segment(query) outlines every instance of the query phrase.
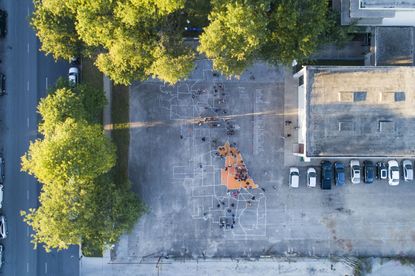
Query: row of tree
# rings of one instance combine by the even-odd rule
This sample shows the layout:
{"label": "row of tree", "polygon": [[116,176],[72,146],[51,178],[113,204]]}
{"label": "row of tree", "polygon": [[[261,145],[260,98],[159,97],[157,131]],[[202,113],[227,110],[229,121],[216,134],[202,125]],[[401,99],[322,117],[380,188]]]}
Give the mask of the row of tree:
{"label": "row of tree", "polygon": [[[143,80],[154,76],[170,83],[174,83],[187,76],[192,69],[194,60],[198,52],[213,60],[215,69],[227,75],[238,75],[257,58],[274,64],[279,63],[289,64],[293,59],[302,60],[315,51],[328,35],[342,33],[334,29],[336,23],[328,7],[328,0],[101,0],[73,0],[69,1],[47,0],[35,0],[35,9],[32,22],[42,43],[42,50],[58,58],[69,59],[80,54],[92,57],[99,69],[117,83],[128,84],[135,80]],[[190,24],[194,24],[198,27],[204,27],[204,31],[200,35],[200,45],[196,50],[184,44],[185,27]]]}
{"label": "row of tree", "polygon": [[38,110],[42,118],[38,128],[43,137],[31,143],[28,151],[22,158],[22,170],[36,177],[41,184],[40,205],[37,209],[31,209],[27,212],[21,211],[25,221],[34,229],[33,241],[35,245],[42,244],[48,252],[51,248],[64,249],[73,244],[88,243],[91,248],[103,249],[107,245],[115,243],[121,234],[132,227],[144,209],[143,206],[125,183],[114,183],[110,170],[116,164],[116,149],[112,142],[103,134],[102,125],[98,124],[99,118],[106,100],[102,91],[83,85],[69,87],[64,81],[57,88],[39,103]]}

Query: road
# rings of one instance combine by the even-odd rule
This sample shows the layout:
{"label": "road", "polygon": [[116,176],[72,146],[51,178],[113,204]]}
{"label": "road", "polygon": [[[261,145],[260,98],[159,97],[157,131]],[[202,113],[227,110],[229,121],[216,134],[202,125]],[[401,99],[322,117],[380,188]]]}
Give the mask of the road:
{"label": "road", "polygon": [[45,275],[74,276],[79,275],[79,248],[75,246],[66,251],[46,253],[41,246],[36,251],[30,242],[32,230],[21,220],[20,211],[38,206],[39,186],[34,178],[25,173],[20,172],[20,158],[28,148],[29,142],[37,137],[37,118],[36,107],[39,99],[46,95],[47,88],[51,86],[59,76],[66,76],[69,65],[65,62],[54,62],[53,57],[46,57],[39,50],[39,42],[36,37],[28,22],[28,18],[33,10],[32,0],[5,0],[2,7],[8,11],[8,35],[1,43],[2,53],[2,70],[6,72],[7,94],[0,99],[2,108],[1,113],[6,131],[2,131],[3,151],[6,162],[6,177],[4,187],[3,213],[7,217],[8,237],[3,242],[5,250],[2,274],[10,276],[15,275]]}

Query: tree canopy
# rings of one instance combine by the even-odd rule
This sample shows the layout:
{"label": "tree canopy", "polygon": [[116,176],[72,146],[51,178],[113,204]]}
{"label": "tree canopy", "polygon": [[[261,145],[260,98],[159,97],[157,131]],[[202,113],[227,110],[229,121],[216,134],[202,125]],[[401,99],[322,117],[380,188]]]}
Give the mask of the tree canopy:
{"label": "tree canopy", "polygon": [[32,23],[42,43],[42,50],[59,58],[68,59],[81,53],[95,59],[97,67],[117,83],[128,84],[135,80],[143,80],[154,76],[171,84],[186,77],[192,69],[196,53],[194,49],[186,45],[184,38],[187,34],[184,27],[189,26],[204,28],[199,37],[200,44],[196,51],[212,59],[215,69],[227,75],[238,75],[258,58],[274,64],[278,63],[289,64],[293,59],[302,60],[314,52],[321,43],[326,42],[327,30],[337,35],[337,29],[333,28],[335,22],[326,0],[212,0],[208,1],[190,0],[78,0],[67,1],[47,0],[36,0]]}
{"label": "tree canopy", "polygon": [[115,145],[103,134],[102,125],[96,123],[99,110],[105,103],[103,92],[85,85],[72,88],[60,82],[53,92],[39,103],[38,109],[42,119],[39,129],[43,136],[30,143],[28,152],[22,157],[22,170],[35,176],[42,185],[38,208],[22,212],[24,219],[34,229],[33,241],[36,245],[41,243],[48,251],[52,248],[64,249],[73,244],[78,244],[86,240],[93,243],[95,247],[101,248],[116,241],[122,233],[131,228],[144,209],[143,206],[129,188],[129,183],[115,183],[110,171],[116,163]]}

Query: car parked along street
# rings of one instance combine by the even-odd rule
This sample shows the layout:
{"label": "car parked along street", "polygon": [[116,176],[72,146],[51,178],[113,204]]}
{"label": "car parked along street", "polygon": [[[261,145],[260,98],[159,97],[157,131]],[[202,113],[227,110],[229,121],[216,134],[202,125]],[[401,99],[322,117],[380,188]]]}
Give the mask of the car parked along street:
{"label": "car parked along street", "polygon": [[354,184],[359,184],[360,182],[361,175],[360,172],[360,164],[358,160],[351,160],[350,162],[351,182]]}
{"label": "car parked along street", "polygon": [[398,162],[395,160],[392,160],[388,161],[388,181],[389,185],[394,186],[395,186],[399,185],[399,181],[400,177],[399,168]]}
{"label": "car parked along street", "polygon": [[329,161],[326,160],[321,162],[321,189],[322,189],[326,190],[331,189],[331,185],[333,174],[332,163]]}
{"label": "car parked along street", "polygon": [[413,179],[413,166],[412,161],[408,160],[403,160],[402,163],[404,179],[404,181],[412,181]]}
{"label": "car parked along street", "polygon": [[373,182],[375,177],[375,167],[372,161],[366,160],[363,162],[364,170],[364,182],[368,184],[374,183]]}

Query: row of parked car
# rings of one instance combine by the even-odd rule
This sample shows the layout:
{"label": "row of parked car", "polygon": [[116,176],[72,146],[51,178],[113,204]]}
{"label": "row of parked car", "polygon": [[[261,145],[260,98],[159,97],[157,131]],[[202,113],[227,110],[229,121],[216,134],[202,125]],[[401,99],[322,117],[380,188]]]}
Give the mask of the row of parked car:
{"label": "row of parked car", "polygon": [[[371,161],[367,160],[363,161],[363,167],[361,167],[359,160],[351,160],[349,164],[350,170],[350,181],[354,184],[359,184],[363,179],[363,182],[369,184],[373,183],[376,178],[380,180],[388,180],[389,185],[394,186],[398,185],[401,178],[399,163],[395,160],[391,160],[387,162],[380,161],[375,164]],[[332,182],[334,181],[335,185],[340,186],[345,185],[346,181],[346,168],[343,162],[337,161],[334,164],[329,161],[325,160],[321,162],[321,172],[320,185],[322,189],[331,189]],[[402,160],[402,172],[404,181],[412,181],[414,176],[413,169],[413,162],[410,160]],[[289,186],[298,189],[300,176],[299,169],[291,166],[289,174]],[[312,187],[316,187],[317,183],[317,172],[315,168],[309,167],[306,174],[307,180],[307,186]]]}
{"label": "row of parked car", "polygon": [[[3,185],[5,177],[4,171],[5,165],[4,158],[0,155],[0,209],[2,209],[3,199]],[[4,10],[0,10],[0,38],[4,38],[7,33],[7,12]],[[6,226],[6,220],[4,215],[0,215],[0,239],[4,239],[7,235]],[[6,95],[6,77],[4,73],[0,73],[0,96]],[[2,267],[3,261],[3,256],[4,246],[0,243],[0,268]]]}
{"label": "row of parked car", "polygon": [[[0,209],[2,209],[3,205],[3,186],[5,178],[5,162],[4,157],[0,155]],[[4,239],[7,237],[6,220],[6,219],[4,215],[0,215],[0,239]],[[1,243],[0,246],[0,268],[2,267],[3,261],[3,255],[4,247]]]}

